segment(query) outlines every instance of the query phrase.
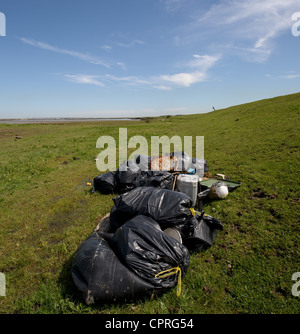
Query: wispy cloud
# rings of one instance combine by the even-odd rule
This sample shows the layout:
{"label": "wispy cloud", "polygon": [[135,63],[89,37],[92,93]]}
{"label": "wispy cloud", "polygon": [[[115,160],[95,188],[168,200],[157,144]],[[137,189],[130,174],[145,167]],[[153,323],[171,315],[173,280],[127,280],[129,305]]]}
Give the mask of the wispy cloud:
{"label": "wispy cloud", "polygon": [[67,79],[72,82],[82,84],[87,84],[99,86],[108,88],[113,85],[132,86],[146,87],[154,83],[150,80],[146,80],[139,78],[135,76],[117,76],[109,74],[101,75],[79,74],[64,74],[58,73],[63,76],[63,78]]}
{"label": "wispy cloud", "polygon": [[228,45],[223,45],[222,47],[223,53],[228,53],[237,55],[241,56],[244,60],[251,62],[254,62],[261,63],[267,60],[273,51],[269,48],[261,47],[263,48],[251,47],[243,47],[230,44]]}
{"label": "wispy cloud", "polygon": [[125,71],[127,69],[125,63],[121,62],[117,62],[116,65],[118,65],[121,69]]}
{"label": "wispy cloud", "polygon": [[290,73],[285,75],[280,76],[280,78],[287,79],[295,79],[300,78],[300,74],[294,73]]}
{"label": "wispy cloud", "polygon": [[134,46],[137,45],[143,45],[145,44],[144,41],[138,40],[134,40],[128,43],[115,42],[117,43],[115,44],[121,47],[129,48]]}
{"label": "wispy cloud", "polygon": [[128,85],[147,85],[152,84],[152,83],[151,79],[144,79],[134,76],[117,76],[109,74],[106,74],[104,79],[114,82],[124,83]]}
{"label": "wispy cloud", "polygon": [[110,45],[102,45],[101,48],[106,51],[108,51],[112,50],[112,46]]}
{"label": "wispy cloud", "polygon": [[251,2],[240,0],[228,0],[216,5],[212,6],[210,10],[201,18],[197,21],[200,23],[201,21],[206,23],[210,22],[217,26],[225,26],[234,30],[232,31],[233,35],[244,39],[254,39],[254,48],[260,48],[266,45],[269,40],[276,37],[283,32],[290,29],[291,23],[291,16],[294,11],[299,8],[299,0],[252,0]]}
{"label": "wispy cloud", "polygon": [[186,64],[190,67],[195,68],[199,68],[203,71],[207,71],[210,68],[219,60],[220,56],[202,55],[195,54],[194,56],[193,54],[193,60],[190,61]]}
{"label": "wispy cloud", "polygon": [[[200,2],[190,8],[190,21],[179,28],[174,40],[177,45],[188,43],[195,43],[201,40],[214,41],[210,43],[212,45],[217,44],[220,46],[229,44],[233,45],[231,51],[237,51],[249,61],[261,62],[266,60],[272,53],[274,49],[274,43],[277,37],[285,33],[290,32],[291,26],[291,17],[294,12],[299,11],[299,0],[254,0],[250,1],[238,0],[223,0],[216,4],[213,4],[206,12]],[[166,0],[167,4],[176,6],[176,0]]]}
{"label": "wispy cloud", "polygon": [[162,74],[161,79],[165,81],[182,86],[188,87],[195,83],[199,82],[204,81],[206,77],[204,72],[196,71],[195,72],[189,73],[181,73],[170,75],[163,75]]}
{"label": "wispy cloud", "polygon": [[25,38],[20,38],[21,41],[26,44],[46,50],[71,56],[82,60],[90,63],[104,66],[108,68],[111,66],[105,62],[101,59],[87,54],[71,50],[65,49],[60,48],[46,43]]}
{"label": "wispy cloud", "polygon": [[168,86],[160,85],[158,86],[153,86],[153,88],[160,90],[166,91],[171,90],[172,90],[172,88]]}
{"label": "wispy cloud", "polygon": [[[189,87],[193,84],[207,80],[208,76],[208,70],[211,69],[220,58],[220,56],[200,55],[195,54],[192,59],[184,64],[184,67],[190,70],[189,72],[184,72],[173,74],[166,74],[144,78],[135,76],[119,76],[110,74],[106,74],[101,76],[97,75],[69,74],[65,74],[64,77],[75,83],[91,84],[103,87],[109,87],[111,84],[124,86],[122,87],[136,86],[140,88],[152,88],[164,91],[168,91],[172,89],[172,85],[187,87]],[[119,67],[123,67],[124,63],[119,63]]]}
{"label": "wispy cloud", "polygon": [[160,75],[160,79],[167,82],[182,86],[187,87],[191,86],[192,84],[204,81],[207,79],[207,71],[219,60],[220,56],[198,55],[197,54],[193,56],[193,60],[189,61],[186,66],[193,69],[193,71],[187,72],[183,72],[175,74],[169,75]]}
{"label": "wispy cloud", "polygon": [[90,75],[83,75],[81,74],[73,75],[66,74],[63,76],[73,82],[83,84],[88,84],[104,87],[104,84],[98,80],[99,78],[98,76]]}
{"label": "wispy cloud", "polygon": [[170,13],[178,11],[181,11],[190,7],[191,5],[195,0],[160,0],[160,2],[164,4],[166,11]]}

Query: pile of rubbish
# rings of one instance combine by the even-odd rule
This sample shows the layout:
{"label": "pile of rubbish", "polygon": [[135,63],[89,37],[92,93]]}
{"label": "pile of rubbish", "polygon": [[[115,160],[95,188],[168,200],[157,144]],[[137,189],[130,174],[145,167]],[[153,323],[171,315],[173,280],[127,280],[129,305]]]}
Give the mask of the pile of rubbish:
{"label": "pile of rubbish", "polygon": [[[170,153],[168,161],[164,157],[152,158],[141,156],[136,157],[136,161],[126,161],[117,171],[105,173],[94,178],[93,183],[93,192],[98,191],[104,194],[118,194],[113,199],[113,205],[109,214],[103,218],[95,230],[78,248],[74,255],[72,267],[72,277],[76,286],[81,292],[87,304],[125,301],[129,302],[141,297],[165,291],[176,286],[178,297],[181,291],[181,282],[187,272],[190,261],[190,252],[199,252],[212,246],[217,236],[218,232],[223,230],[223,225],[219,220],[204,213],[202,209],[202,202],[208,199],[225,198],[229,192],[241,184],[223,179],[204,177],[209,172],[206,162],[191,158],[184,152]],[[175,172],[179,162],[182,167],[181,172]],[[149,166],[156,168],[148,170]]]}
{"label": "pile of rubbish", "polygon": [[95,177],[93,181],[93,191],[98,191],[103,194],[122,193],[131,190],[136,187],[143,186],[151,186],[174,190],[174,179],[180,173],[187,173],[190,175],[194,174],[201,178],[208,172],[208,167],[206,161],[192,158],[185,152],[174,152],[166,156],[151,157],[140,155],[136,156],[135,160],[124,161],[115,172],[108,172]]}

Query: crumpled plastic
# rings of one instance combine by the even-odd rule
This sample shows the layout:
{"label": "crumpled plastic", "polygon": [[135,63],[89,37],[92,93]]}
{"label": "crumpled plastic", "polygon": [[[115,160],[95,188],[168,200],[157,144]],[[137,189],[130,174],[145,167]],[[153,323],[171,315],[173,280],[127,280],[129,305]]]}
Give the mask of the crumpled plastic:
{"label": "crumpled plastic", "polygon": [[174,180],[174,176],[170,172],[164,171],[142,171],[140,175],[138,176],[137,177],[134,183],[136,187],[150,186],[154,187],[158,187],[164,189],[172,189]]}
{"label": "crumpled plastic", "polygon": [[128,220],[138,215],[144,215],[153,218],[163,229],[177,225],[183,224],[188,218],[192,216],[190,209],[192,206],[192,201],[190,197],[184,193],[170,190],[152,187],[138,187],[126,193],[121,194],[113,199],[114,203],[110,213],[111,226],[113,231],[114,231]]}
{"label": "crumpled plastic", "polygon": [[220,220],[208,215],[203,212],[201,213],[196,212],[183,226],[178,229],[182,237],[183,243],[189,251],[194,252],[199,252],[207,249],[212,246],[217,236],[219,231],[223,230],[223,226]]}
{"label": "crumpled plastic", "polygon": [[[185,275],[189,266],[189,252],[185,246],[172,237],[163,232],[157,222],[151,218],[143,215],[138,215],[127,222],[117,229],[112,239],[112,246],[121,259],[133,272],[146,281],[156,287],[163,288],[170,288],[176,286],[180,274],[180,281]],[[165,276],[159,274],[173,269],[177,269],[174,274]]]}

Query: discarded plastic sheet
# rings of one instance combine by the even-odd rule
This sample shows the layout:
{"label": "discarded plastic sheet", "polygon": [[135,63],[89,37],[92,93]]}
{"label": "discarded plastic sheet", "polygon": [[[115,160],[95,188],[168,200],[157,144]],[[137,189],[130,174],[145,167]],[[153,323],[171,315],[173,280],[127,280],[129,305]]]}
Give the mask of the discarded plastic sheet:
{"label": "discarded plastic sheet", "polygon": [[243,183],[229,180],[214,178],[209,178],[200,181],[201,189],[205,190],[205,189],[209,188],[215,183],[221,181],[225,183],[226,183],[227,187],[228,187],[229,191],[232,191],[240,186]]}

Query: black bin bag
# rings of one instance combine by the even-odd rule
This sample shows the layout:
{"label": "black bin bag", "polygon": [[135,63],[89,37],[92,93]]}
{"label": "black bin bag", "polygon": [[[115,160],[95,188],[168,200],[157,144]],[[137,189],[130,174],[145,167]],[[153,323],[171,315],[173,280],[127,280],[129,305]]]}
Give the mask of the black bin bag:
{"label": "black bin bag", "polygon": [[114,193],[116,189],[117,183],[116,173],[114,172],[108,172],[106,173],[105,173],[95,177],[93,181],[93,191],[97,191],[103,194],[110,194]]}
{"label": "black bin bag", "polygon": [[174,176],[170,172],[164,171],[154,171],[150,170],[152,171],[141,171],[141,173],[136,179],[134,183],[137,187],[149,186],[162,188],[163,189],[172,189],[174,180]]}
{"label": "black bin bag", "polygon": [[117,229],[112,240],[112,244],[118,255],[134,273],[145,281],[159,289],[171,288],[178,284],[181,284],[181,280],[185,275],[188,269],[190,261],[189,252],[186,247],[174,238],[163,232],[158,223],[151,218],[143,215],[138,215],[127,222]]}
{"label": "black bin bag", "polygon": [[183,224],[192,214],[190,210],[192,207],[192,201],[189,196],[184,193],[170,190],[153,187],[137,187],[129,192],[119,195],[113,199],[114,203],[110,213],[111,232],[115,232],[117,228],[135,216],[140,215],[144,215],[153,218],[161,227],[163,229],[177,225]]}
{"label": "black bin bag", "polygon": [[198,252],[207,249],[212,246],[217,236],[219,230],[223,230],[223,226],[221,222],[217,219],[203,213],[201,214],[197,214],[188,220],[180,231],[182,237],[183,243],[189,251]]}
{"label": "black bin bag", "polygon": [[134,161],[130,160],[122,163],[117,171],[116,170],[117,183],[118,193],[123,193],[135,188],[135,184],[134,183],[136,179],[141,172],[140,168],[139,167]]}
{"label": "black bin bag", "polygon": [[82,294],[86,304],[90,305],[96,303],[109,303],[119,301],[133,301],[141,297],[152,293],[155,287],[150,283],[142,279],[122,263],[111,248],[108,242],[100,234],[93,232],[91,236],[86,239],[78,248],[74,256],[71,272],[73,280],[76,286]]}

